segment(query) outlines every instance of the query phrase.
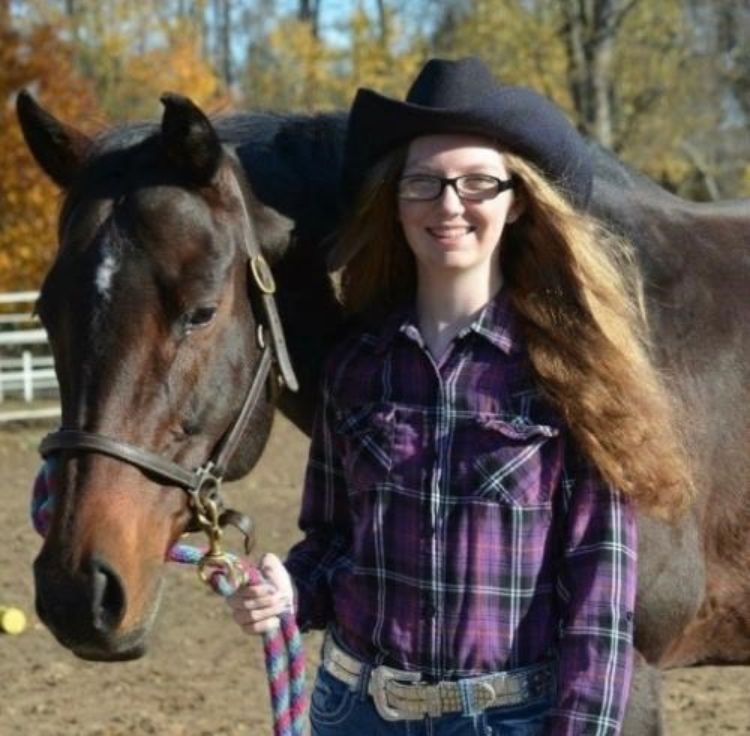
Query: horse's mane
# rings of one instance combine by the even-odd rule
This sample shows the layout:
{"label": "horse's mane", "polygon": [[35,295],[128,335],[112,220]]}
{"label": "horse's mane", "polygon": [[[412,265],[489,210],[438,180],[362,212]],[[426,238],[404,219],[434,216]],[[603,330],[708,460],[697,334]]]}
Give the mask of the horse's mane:
{"label": "horse's mane", "polygon": [[[298,235],[318,241],[333,230],[339,211],[338,180],[344,141],[346,117],[344,113],[309,115],[287,115],[261,112],[218,117],[211,120],[222,142],[236,153],[253,190],[263,203],[295,221]],[[134,122],[108,128],[97,135],[88,154],[87,181],[108,182],[105,192],[116,187],[122,173],[138,152],[145,154],[158,152],[157,136],[160,128],[157,122]]]}
{"label": "horse's mane", "polygon": [[333,230],[340,212],[338,182],[344,144],[346,117],[344,113],[310,115],[281,115],[269,113],[256,113],[229,117],[216,120],[216,126],[222,141],[234,148],[253,190],[264,203],[294,220],[299,233],[318,242]]}

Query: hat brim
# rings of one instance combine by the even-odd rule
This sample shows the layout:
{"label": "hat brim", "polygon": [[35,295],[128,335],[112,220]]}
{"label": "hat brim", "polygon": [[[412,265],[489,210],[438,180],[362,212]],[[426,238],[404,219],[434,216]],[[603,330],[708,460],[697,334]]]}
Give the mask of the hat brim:
{"label": "hat brim", "polygon": [[493,88],[471,108],[451,109],[428,107],[392,99],[365,88],[358,92],[350,114],[344,173],[357,180],[357,168],[367,169],[387,152],[421,135],[453,133],[476,134],[496,140],[501,146],[533,162],[549,176],[576,202],[585,203],[590,193],[591,179],[588,149],[581,137],[553,103],[532,90],[521,87]]}
{"label": "hat brim", "polygon": [[[579,208],[585,207],[590,197],[593,175],[589,151],[584,140],[556,106],[546,98],[530,89],[522,87],[506,86],[492,88],[468,108],[449,108],[430,107],[393,99],[368,89],[359,89],[350,112],[342,173],[342,201],[345,207],[353,204],[366,173],[382,156],[417,137],[425,135],[458,133],[483,136],[497,141],[501,148],[519,155],[533,163]],[[331,253],[331,268],[340,268],[354,253]]]}

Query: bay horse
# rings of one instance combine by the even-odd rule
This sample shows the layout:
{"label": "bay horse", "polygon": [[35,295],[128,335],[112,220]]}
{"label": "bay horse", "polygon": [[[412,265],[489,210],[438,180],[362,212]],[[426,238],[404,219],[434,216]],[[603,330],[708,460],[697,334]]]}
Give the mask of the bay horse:
{"label": "bay horse", "polygon": [[[255,405],[240,448],[225,468],[227,479],[249,472],[264,448],[276,405],[309,435],[322,362],[329,347],[346,328],[326,271],[327,244],[340,216],[336,183],[342,155],[345,119],[341,113],[317,116],[239,115],[213,121],[187,99],[168,95],[161,123],[128,125],[91,139],[55,118],[23,92],[16,106],[25,138],[40,167],[64,190],[57,255],[41,289],[38,312],[50,336],[61,392],[63,428],[122,441],[190,469],[199,466],[232,427],[260,360],[258,295],[248,291],[247,240],[269,260],[277,285],[277,304],[300,389],[296,394],[267,382]],[[641,517],[639,585],[636,619],[636,671],[624,734],[662,734],[659,700],[661,668],[706,664],[750,664],[750,328],[750,201],[697,204],[673,196],[592,144],[596,170],[591,210],[634,242],[646,290],[646,304],[655,354],[679,406],[699,493],[691,512],[675,527]],[[105,453],[72,447],[61,452],[52,525],[34,565],[38,614],[62,644],[84,659],[117,660],[142,656],[156,611],[164,554],[190,522],[189,504],[177,483],[152,470]]]}

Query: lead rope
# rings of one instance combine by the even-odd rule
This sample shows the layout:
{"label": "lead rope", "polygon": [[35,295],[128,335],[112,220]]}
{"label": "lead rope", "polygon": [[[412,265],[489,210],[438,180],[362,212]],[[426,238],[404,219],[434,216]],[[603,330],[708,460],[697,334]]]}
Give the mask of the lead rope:
{"label": "lead rope", "polygon": [[[280,628],[263,634],[265,661],[274,725],[274,736],[303,736],[305,729],[304,715],[305,711],[305,667],[304,650],[294,614],[290,612],[280,614]],[[208,572],[201,576],[216,593],[225,597],[231,595],[243,584],[259,585],[265,580],[258,569],[247,561],[225,551],[226,566],[204,568]],[[205,562],[207,549],[180,543],[173,546],[168,553],[168,560],[182,564],[201,565]]]}
{"label": "lead rope", "polygon": [[[263,641],[266,670],[273,715],[273,736],[304,736],[306,700],[305,689],[305,660],[301,637],[293,612],[287,612],[280,615],[280,626],[276,631],[263,633]],[[225,597],[231,595],[242,585],[248,583],[256,585],[265,581],[258,569],[246,560],[227,552],[222,552],[223,558],[220,564],[214,564],[208,556],[207,549],[179,543],[168,550],[167,559],[174,562],[199,566],[202,578],[216,593]],[[31,518],[35,529],[43,538],[48,532],[54,500],[54,479],[49,467],[52,463],[48,460],[43,465],[34,483],[31,501]]]}

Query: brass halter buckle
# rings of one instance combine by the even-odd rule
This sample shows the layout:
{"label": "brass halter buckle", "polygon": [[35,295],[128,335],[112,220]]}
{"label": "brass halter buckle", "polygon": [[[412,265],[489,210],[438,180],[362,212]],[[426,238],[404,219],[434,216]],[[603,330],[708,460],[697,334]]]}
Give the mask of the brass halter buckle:
{"label": "brass halter buckle", "polygon": [[255,255],[250,258],[249,262],[250,270],[254,280],[260,291],[266,294],[271,295],[275,293],[276,289],[275,281],[270,267],[265,259],[262,255]]}
{"label": "brass halter buckle", "polygon": [[224,551],[222,545],[223,531],[220,525],[220,491],[222,479],[213,472],[214,468],[213,463],[209,462],[196,471],[199,477],[196,487],[189,490],[191,504],[196,521],[208,538],[209,548],[206,554],[199,564],[198,569],[199,575],[204,582],[208,582],[212,574],[218,570],[224,572],[233,581],[237,575],[237,571]]}

